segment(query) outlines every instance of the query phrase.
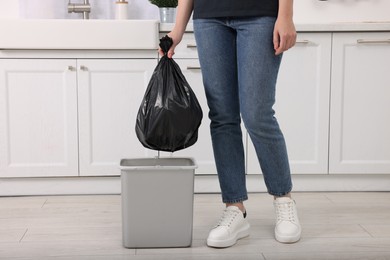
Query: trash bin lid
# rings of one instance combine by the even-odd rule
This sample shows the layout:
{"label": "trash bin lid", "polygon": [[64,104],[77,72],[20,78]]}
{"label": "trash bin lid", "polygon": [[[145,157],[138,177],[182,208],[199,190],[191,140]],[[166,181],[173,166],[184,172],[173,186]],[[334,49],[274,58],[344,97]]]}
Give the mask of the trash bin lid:
{"label": "trash bin lid", "polygon": [[120,162],[120,170],[139,170],[164,169],[168,170],[169,169],[175,169],[179,170],[181,169],[185,170],[196,169],[197,167],[194,158],[181,158],[177,157],[159,158],[145,158],[123,159]]}

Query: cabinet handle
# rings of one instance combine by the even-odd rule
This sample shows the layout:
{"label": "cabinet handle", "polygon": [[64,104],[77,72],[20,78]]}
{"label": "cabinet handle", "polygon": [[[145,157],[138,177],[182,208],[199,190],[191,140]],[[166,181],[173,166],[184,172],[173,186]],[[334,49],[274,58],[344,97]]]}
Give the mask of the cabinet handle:
{"label": "cabinet handle", "polygon": [[[297,40],[296,43],[299,44],[308,44],[311,42],[308,40]],[[187,48],[197,48],[197,45],[195,44],[187,44]],[[383,42],[390,43],[390,38],[389,40],[386,40]],[[362,40],[357,40],[360,41]]]}
{"label": "cabinet handle", "polygon": [[76,69],[76,68],[72,66],[68,66],[68,71],[75,71]]}
{"label": "cabinet handle", "polygon": [[80,70],[84,71],[88,71],[88,68],[86,66],[82,65],[80,66]]}
{"label": "cabinet handle", "polygon": [[202,68],[199,66],[187,66],[187,70],[199,70]]}
{"label": "cabinet handle", "polygon": [[371,40],[365,39],[358,39],[357,42],[359,44],[365,44],[380,43],[390,43],[390,39],[386,39],[380,40],[382,39],[378,39],[374,40],[376,39]]}
{"label": "cabinet handle", "polygon": [[187,48],[197,48],[197,45],[195,44],[187,44]]}
{"label": "cabinet handle", "polygon": [[307,44],[311,42],[308,40],[298,40],[297,39],[296,44]]}

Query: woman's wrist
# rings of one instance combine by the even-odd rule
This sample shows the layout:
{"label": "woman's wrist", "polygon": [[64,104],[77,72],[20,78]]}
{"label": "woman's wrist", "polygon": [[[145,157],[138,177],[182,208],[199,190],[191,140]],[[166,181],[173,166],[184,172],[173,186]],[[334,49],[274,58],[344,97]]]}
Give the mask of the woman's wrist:
{"label": "woman's wrist", "polygon": [[176,34],[177,35],[183,35],[185,33],[186,27],[187,26],[176,24],[175,25],[172,30],[172,32]]}
{"label": "woman's wrist", "polygon": [[175,24],[173,29],[176,33],[183,34],[184,34],[187,25],[193,9],[193,0],[179,0],[177,10],[177,14]]}
{"label": "woman's wrist", "polygon": [[287,20],[292,20],[293,18],[293,0],[279,0],[279,4],[278,17],[279,18]]}

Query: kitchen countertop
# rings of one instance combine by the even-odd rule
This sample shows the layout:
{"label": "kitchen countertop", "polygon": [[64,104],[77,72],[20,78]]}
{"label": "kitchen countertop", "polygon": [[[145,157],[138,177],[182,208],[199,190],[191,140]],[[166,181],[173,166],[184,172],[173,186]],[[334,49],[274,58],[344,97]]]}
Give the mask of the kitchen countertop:
{"label": "kitchen countertop", "polygon": [[[156,20],[58,20],[54,19],[30,20],[17,19],[15,20],[0,20],[0,51],[7,50],[154,50],[158,48],[159,32],[165,33],[172,30],[174,24],[161,24]],[[390,22],[372,22],[368,21],[355,23],[349,22],[344,22],[324,24],[311,24],[297,23],[296,28],[298,32],[390,32]],[[191,21],[187,27],[187,32],[193,32],[193,25]]]}
{"label": "kitchen countertop", "polygon": [[158,48],[159,20],[106,20],[56,19],[5,19],[0,21],[0,50],[103,50],[154,50]]}
{"label": "kitchen countertop", "polygon": [[[390,21],[384,22],[366,21],[368,22],[341,22],[325,24],[312,24],[306,23],[308,24],[299,23],[295,24],[297,32],[353,32],[376,31],[390,31]],[[160,23],[160,32],[169,32],[173,29],[174,24],[167,23],[163,24]],[[193,32],[193,24],[189,23],[186,30],[188,32]]]}

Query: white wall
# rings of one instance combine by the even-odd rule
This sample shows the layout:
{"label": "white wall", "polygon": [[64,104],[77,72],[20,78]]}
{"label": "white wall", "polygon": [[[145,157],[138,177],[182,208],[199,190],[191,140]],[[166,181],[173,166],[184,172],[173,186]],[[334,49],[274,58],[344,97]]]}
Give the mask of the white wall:
{"label": "white wall", "polygon": [[[296,23],[321,23],[338,22],[385,21],[390,22],[390,0],[329,0],[325,1],[313,0],[294,0],[295,10],[294,18]],[[66,6],[69,0],[0,0],[0,18],[60,18],[78,18],[81,14],[68,14],[66,10]],[[129,14],[131,19],[159,19],[158,9],[155,5],[150,4],[148,0],[129,0]],[[114,18],[114,2],[117,0],[90,0],[92,7],[91,18],[110,19]],[[71,0],[75,2],[82,2],[82,0]]]}
{"label": "white wall", "polygon": [[[81,14],[67,13],[67,5],[69,0],[0,0],[0,18],[16,18],[39,19],[76,19],[81,17]],[[158,8],[150,3],[148,0],[128,0],[129,16],[132,19],[158,19],[159,15]],[[115,16],[114,12],[115,10],[115,4],[116,0],[90,0],[92,10],[90,16],[91,19],[113,19]],[[74,3],[80,3],[84,0],[70,0]]]}
{"label": "white wall", "polygon": [[0,0],[0,18],[18,18],[19,16],[19,1],[17,0]]}

